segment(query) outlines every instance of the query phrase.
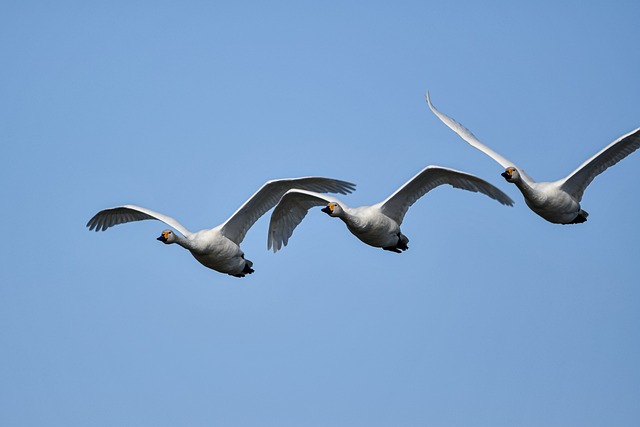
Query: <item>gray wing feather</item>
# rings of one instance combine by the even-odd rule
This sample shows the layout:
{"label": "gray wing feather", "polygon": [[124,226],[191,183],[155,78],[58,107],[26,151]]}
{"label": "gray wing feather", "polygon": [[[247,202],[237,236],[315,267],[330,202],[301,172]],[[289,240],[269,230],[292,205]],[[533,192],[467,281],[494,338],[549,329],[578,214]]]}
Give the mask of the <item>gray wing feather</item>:
{"label": "gray wing feather", "polygon": [[512,162],[479,141],[477,137],[468,129],[457,121],[436,109],[431,102],[428,90],[426,96],[426,100],[431,111],[448,127],[456,133],[460,137],[470,145],[483,152],[505,168],[514,167],[518,170],[525,181],[531,183],[536,182],[520,168]]}
{"label": "gray wing feather", "polygon": [[294,189],[287,192],[281,199],[271,215],[268,236],[268,249],[273,248],[274,253],[286,246],[295,229],[305,217],[309,209],[316,206],[323,206],[332,202],[341,203],[338,199],[326,195],[308,191]]}
{"label": "gray wing feather", "polygon": [[455,188],[463,189],[469,191],[482,193],[504,205],[512,206],[514,202],[510,197],[494,186],[480,178],[470,174],[452,169],[435,166],[428,166],[407,182],[384,201],[380,204],[380,208],[383,213],[393,219],[399,224],[401,224],[406,213],[410,206],[431,190],[441,185],[448,184]]}
{"label": "gray wing feather", "polygon": [[175,219],[148,209],[133,205],[125,205],[102,210],[93,216],[86,225],[91,230],[100,231],[104,231],[113,226],[120,224],[131,222],[151,219],[160,221],[172,227],[184,235],[191,233]]}
{"label": "gray wing feather", "polygon": [[600,151],[582,164],[577,169],[564,179],[561,188],[573,196],[579,201],[581,201],[584,191],[588,185],[592,182],[595,177],[627,156],[640,148],[640,127],[619,138]]}
{"label": "gray wing feather", "polygon": [[242,242],[247,232],[260,217],[270,209],[276,205],[281,198],[287,191],[295,188],[300,189],[318,192],[326,192],[344,194],[348,194],[355,190],[355,184],[344,181],[321,177],[305,177],[301,178],[296,178],[272,180],[267,182],[232,215],[221,227],[222,233],[228,238],[238,244]]}

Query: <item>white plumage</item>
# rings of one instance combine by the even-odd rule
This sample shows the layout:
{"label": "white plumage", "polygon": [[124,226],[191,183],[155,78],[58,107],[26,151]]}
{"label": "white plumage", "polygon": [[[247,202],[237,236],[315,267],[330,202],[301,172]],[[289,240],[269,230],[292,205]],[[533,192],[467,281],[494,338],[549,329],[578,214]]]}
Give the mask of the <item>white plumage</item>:
{"label": "white plumage", "polygon": [[170,230],[164,230],[158,240],[167,244],[176,243],[185,248],[204,266],[237,277],[242,277],[253,272],[252,262],[244,258],[240,245],[251,226],[266,212],[273,207],[289,189],[298,188],[321,192],[330,192],[342,194],[351,193],[355,188],[355,184],[334,179],[319,177],[302,177],[304,178],[283,179],[268,181],[250,198],[224,223],[216,227],[195,232],[190,231],[175,219],[145,208],[132,205],[125,205],[103,210],[91,218],[87,224],[90,230],[103,231],[114,225],[135,221],[151,219],[162,221],[183,235],[179,235]]}
{"label": "white plumage", "polygon": [[450,117],[437,110],[433,105],[427,91],[426,100],[432,112],[446,125],[472,146],[483,152],[505,168],[505,172],[501,174],[507,181],[515,184],[522,193],[526,203],[534,212],[549,222],[561,224],[568,224],[581,223],[587,220],[588,213],[581,209],[580,203],[585,190],[595,177],[636,150],[640,147],[640,127],[618,138],[586,161],[565,178],[552,182],[536,182],[514,163],[502,156],[483,144],[465,127]]}
{"label": "white plumage", "polygon": [[400,226],[409,207],[430,190],[444,184],[448,184],[456,188],[482,193],[509,207],[514,203],[507,195],[492,185],[473,175],[451,169],[435,166],[428,166],[402,186],[384,201],[371,206],[351,208],[335,198],[314,192],[295,189],[289,190],[282,198],[271,215],[268,237],[268,248],[272,248],[276,252],[287,244],[294,230],[306,215],[309,209],[315,206],[326,206],[322,211],[333,217],[339,217],[354,235],[366,244],[399,253],[407,248],[408,238],[401,233]]}

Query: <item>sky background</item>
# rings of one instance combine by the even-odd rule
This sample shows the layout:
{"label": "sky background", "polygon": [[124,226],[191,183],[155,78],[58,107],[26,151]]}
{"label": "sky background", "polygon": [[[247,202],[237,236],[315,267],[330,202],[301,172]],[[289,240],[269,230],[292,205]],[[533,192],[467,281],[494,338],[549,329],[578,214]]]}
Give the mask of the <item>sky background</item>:
{"label": "sky background", "polygon": [[[638,269],[640,153],[635,153],[597,178],[586,191],[582,207],[590,213],[587,224],[564,226],[549,224],[528,210],[516,188],[502,180],[500,165],[462,141],[429,111],[423,97],[428,87],[434,105],[472,130],[478,138],[543,182],[562,178],[601,148],[640,125],[640,3],[636,1],[441,2],[401,1],[145,2],[141,1],[1,2],[0,7],[0,191],[3,242],[0,247],[0,425],[7,426],[472,426],[637,426],[640,422],[640,293]],[[511,209],[480,195],[440,186],[410,208],[402,227],[411,248],[401,255],[366,246],[348,233],[344,224],[314,209],[298,227],[287,247],[276,255],[266,249],[269,214],[259,219],[241,245],[257,271],[241,280],[204,268],[184,249],[155,241],[166,225],[153,221],[125,224],[101,233],[89,232],[84,225],[98,210],[130,202],[175,217],[191,230],[215,227],[226,219],[268,179],[320,175],[358,183],[357,192],[341,198],[350,206],[369,205],[382,200],[430,163],[483,176],[517,201]]]}

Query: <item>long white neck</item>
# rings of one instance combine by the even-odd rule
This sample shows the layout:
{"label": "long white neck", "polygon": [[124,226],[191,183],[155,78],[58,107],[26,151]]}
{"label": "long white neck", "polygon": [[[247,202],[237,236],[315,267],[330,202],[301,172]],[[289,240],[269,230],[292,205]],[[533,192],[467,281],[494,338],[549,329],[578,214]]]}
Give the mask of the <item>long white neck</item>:
{"label": "long white neck", "polygon": [[520,177],[519,179],[513,181],[513,183],[517,186],[524,196],[525,198],[530,199],[535,199],[537,195],[531,185],[524,180]]}
{"label": "long white neck", "polygon": [[193,241],[187,238],[182,236],[175,233],[174,234],[174,240],[167,243],[175,243],[191,251],[195,249],[196,249],[193,243]]}
{"label": "long white neck", "polygon": [[360,222],[359,217],[354,214],[354,209],[352,208],[341,206],[343,208],[335,215],[345,223],[345,224],[353,226],[358,226]]}

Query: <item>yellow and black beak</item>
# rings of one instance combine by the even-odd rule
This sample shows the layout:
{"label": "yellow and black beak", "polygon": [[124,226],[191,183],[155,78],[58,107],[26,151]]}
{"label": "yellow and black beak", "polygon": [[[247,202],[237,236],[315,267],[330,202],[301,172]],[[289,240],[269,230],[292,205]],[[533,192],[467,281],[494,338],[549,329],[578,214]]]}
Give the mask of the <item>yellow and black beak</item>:
{"label": "yellow and black beak", "polygon": [[507,180],[510,180],[512,177],[513,170],[512,168],[508,168],[500,175],[503,177]]}
{"label": "yellow and black beak", "polygon": [[331,215],[333,212],[334,208],[334,204],[332,203],[330,204],[328,204],[325,208],[321,209],[321,211],[329,215]]}
{"label": "yellow and black beak", "polygon": [[164,243],[167,243],[167,234],[166,232],[162,232],[161,236],[156,239]]}

